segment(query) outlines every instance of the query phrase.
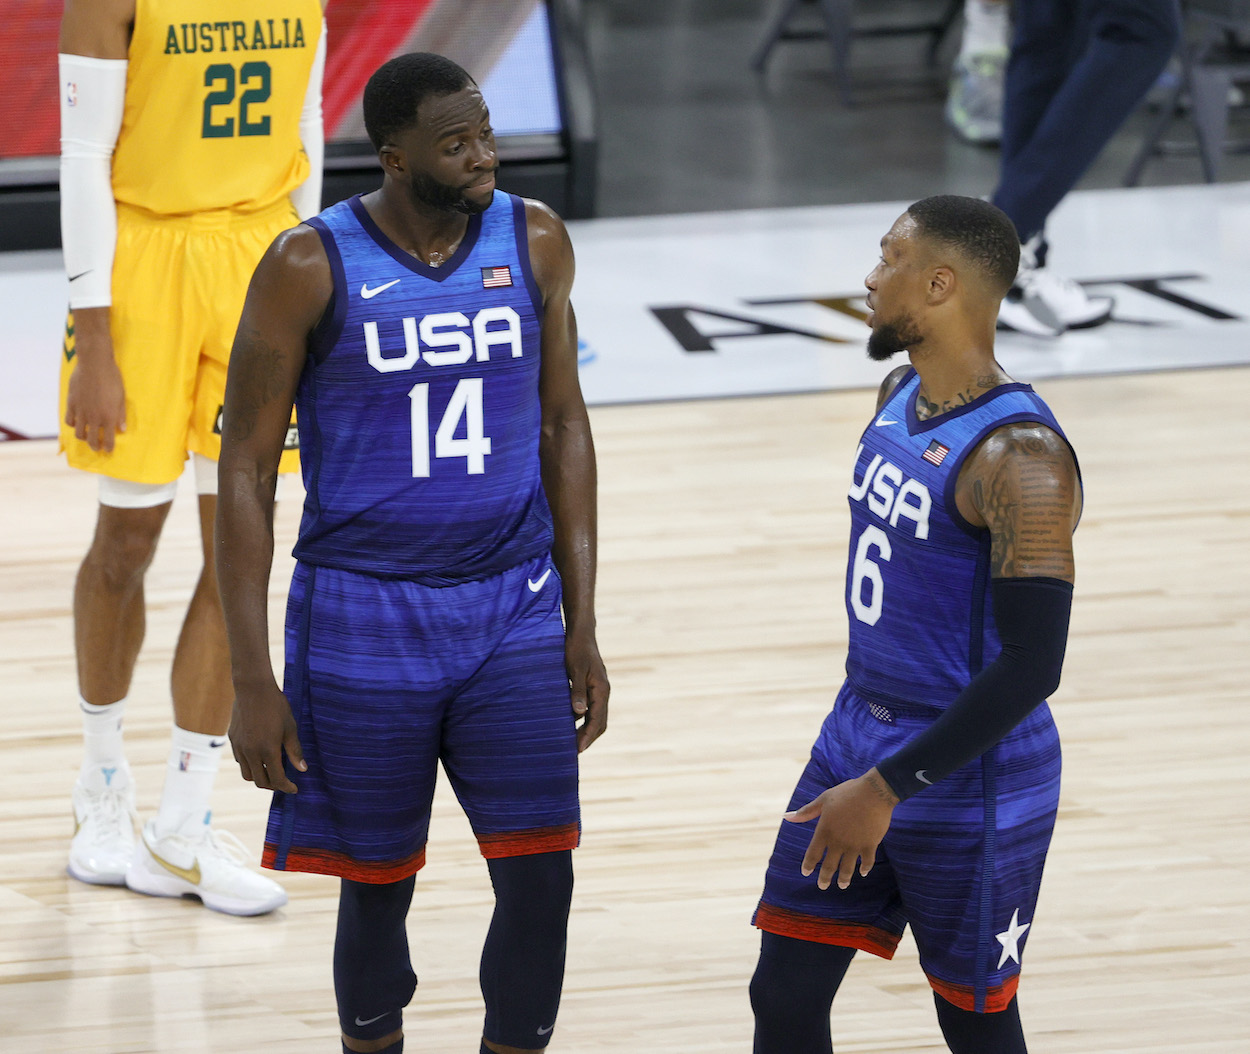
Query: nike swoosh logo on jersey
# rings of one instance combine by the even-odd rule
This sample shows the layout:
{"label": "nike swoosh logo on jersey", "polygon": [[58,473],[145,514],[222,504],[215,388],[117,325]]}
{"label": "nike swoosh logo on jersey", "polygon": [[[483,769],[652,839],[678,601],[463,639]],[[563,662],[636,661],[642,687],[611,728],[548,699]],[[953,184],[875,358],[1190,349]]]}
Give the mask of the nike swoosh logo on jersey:
{"label": "nike swoosh logo on jersey", "polygon": [[355,1020],[355,1024],[359,1027],[363,1027],[376,1022],[387,1016],[391,1012],[388,1011],[363,1021],[358,1015]]}
{"label": "nike swoosh logo on jersey", "polygon": [[932,785],[932,781],[926,778],[925,774],[928,770],[917,770],[915,774],[916,779],[927,785]]}
{"label": "nike swoosh logo on jersey", "polygon": [[360,294],[362,299],[369,299],[400,282],[402,279],[395,279],[371,289],[367,285],[367,283],[362,283]]}
{"label": "nike swoosh logo on jersey", "polygon": [[552,571],[549,567],[538,580],[528,579],[527,584],[530,591],[536,593],[542,589]]}
{"label": "nike swoosh logo on jersey", "polygon": [[875,426],[879,427],[897,424],[900,423],[896,420],[881,418],[874,422]]}
{"label": "nike swoosh logo on jersey", "polygon": [[69,276],[68,281],[71,283],[90,273],[94,269],[88,269],[76,275]]}
{"label": "nike swoosh logo on jersey", "polygon": [[544,1036],[552,1032],[554,1028],[554,1025],[544,1028],[538,1026],[537,1032],[539,1036]]}

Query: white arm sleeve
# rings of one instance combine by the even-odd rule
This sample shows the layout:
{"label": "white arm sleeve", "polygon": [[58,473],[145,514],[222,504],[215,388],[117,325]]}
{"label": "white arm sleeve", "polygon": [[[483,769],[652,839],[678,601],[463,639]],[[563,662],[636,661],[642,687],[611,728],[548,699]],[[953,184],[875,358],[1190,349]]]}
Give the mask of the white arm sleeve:
{"label": "white arm sleeve", "polygon": [[111,181],[111,159],[123,119],[127,61],[59,54],[61,138],[60,183],[61,230],[65,264],[70,281],[70,308],[104,307],[111,304],[111,280],[116,242],[116,208]]}
{"label": "white arm sleeve", "polygon": [[322,90],[326,52],[326,23],[323,19],[299,124],[301,142],[309,161],[310,169],[307,179],[290,193],[291,201],[301,219],[305,220],[320,213],[323,181],[324,147],[324,132],[322,108]]}

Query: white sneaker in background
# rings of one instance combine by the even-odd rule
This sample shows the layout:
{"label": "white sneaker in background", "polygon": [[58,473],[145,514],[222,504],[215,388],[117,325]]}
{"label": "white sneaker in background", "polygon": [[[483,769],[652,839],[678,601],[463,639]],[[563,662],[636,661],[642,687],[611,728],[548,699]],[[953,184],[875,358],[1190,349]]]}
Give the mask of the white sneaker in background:
{"label": "white sneaker in background", "polygon": [[1005,49],[958,57],[953,65],[945,108],[945,115],[948,125],[965,141],[980,145],[993,145],[1001,140],[1004,91],[1004,78],[1009,51]]}
{"label": "white sneaker in background", "polygon": [[134,789],[128,766],[123,762],[118,766],[102,770],[99,779],[89,780],[96,786],[88,786],[81,776],[73,788],[72,796],[75,830],[71,843],[67,870],[72,877],[90,884],[121,886],[125,884],[125,876],[133,858],[135,847],[134,824],[135,820]]}
{"label": "white sneaker in background", "polygon": [[145,826],[124,882],[131,890],[150,895],[167,897],[196,896],[211,910],[234,915],[252,916],[268,913],[286,904],[288,895],[278,883],[250,869],[246,849],[237,838],[225,831],[215,830],[206,822],[191,836],[181,831],[158,838],[154,821],[149,821]]}
{"label": "white sneaker in background", "polygon": [[1069,329],[1090,328],[1109,321],[1114,305],[1114,298],[1107,296],[1089,296],[1079,283],[1055,273],[1037,263],[1039,252],[1043,251],[1040,236],[1035,236],[1022,246],[1019,269],[1015,283],[1000,307],[998,319],[999,327],[1035,336],[1054,337]]}

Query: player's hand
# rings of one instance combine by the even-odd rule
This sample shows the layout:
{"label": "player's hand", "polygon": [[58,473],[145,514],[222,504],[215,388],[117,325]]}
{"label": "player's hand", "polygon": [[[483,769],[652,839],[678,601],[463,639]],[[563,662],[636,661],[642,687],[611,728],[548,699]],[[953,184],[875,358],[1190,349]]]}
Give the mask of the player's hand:
{"label": "player's hand", "polygon": [[73,428],[78,439],[86,441],[93,451],[112,452],[116,433],[125,431],[126,425],[124,382],[115,360],[106,314],[103,327],[90,321],[93,311],[107,312],[106,308],[75,312],[75,366],[70,376],[67,393],[65,423]]}
{"label": "player's hand", "polygon": [[569,679],[572,708],[575,718],[582,721],[577,731],[578,751],[583,752],[606,731],[610,688],[604,664],[593,636],[570,633],[566,640],[566,668]]}
{"label": "player's hand", "polygon": [[284,750],[296,769],[307,772],[294,718],[287,700],[276,684],[271,683],[264,688],[237,692],[229,732],[234,757],[240,767],[242,777],[260,788],[295,794],[298,789],[286,776],[282,760]]}
{"label": "player's hand", "polygon": [[858,860],[860,875],[868,875],[875,862],[876,850],[888,830],[893,810],[898,800],[874,767],[865,775],[830,788],[806,805],[783,816],[785,820],[801,824],[819,818],[802,863],[801,872],[807,877],[820,865],[818,887],[828,889],[836,871],[838,887],[844,889],[849,885]]}

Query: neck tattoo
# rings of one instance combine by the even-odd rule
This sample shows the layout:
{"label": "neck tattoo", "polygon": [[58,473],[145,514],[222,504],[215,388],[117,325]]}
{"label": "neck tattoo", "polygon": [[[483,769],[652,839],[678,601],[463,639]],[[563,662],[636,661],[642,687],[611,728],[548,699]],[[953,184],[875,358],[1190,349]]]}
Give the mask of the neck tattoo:
{"label": "neck tattoo", "polygon": [[926,420],[964,405],[968,405],[981,395],[1006,382],[1006,378],[998,374],[990,374],[977,377],[974,384],[957,393],[954,397],[939,404],[929,399],[922,390],[917,393],[916,402],[916,414],[918,419]]}

